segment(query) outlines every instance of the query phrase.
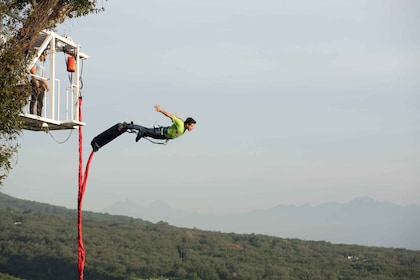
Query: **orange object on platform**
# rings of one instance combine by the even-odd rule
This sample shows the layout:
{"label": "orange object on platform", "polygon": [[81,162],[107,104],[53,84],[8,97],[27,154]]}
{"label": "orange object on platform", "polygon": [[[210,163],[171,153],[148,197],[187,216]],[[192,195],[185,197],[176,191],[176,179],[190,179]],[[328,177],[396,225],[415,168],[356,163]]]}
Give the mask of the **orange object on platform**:
{"label": "orange object on platform", "polygon": [[67,71],[70,72],[75,72],[76,68],[75,67],[75,58],[72,56],[68,56],[67,63]]}

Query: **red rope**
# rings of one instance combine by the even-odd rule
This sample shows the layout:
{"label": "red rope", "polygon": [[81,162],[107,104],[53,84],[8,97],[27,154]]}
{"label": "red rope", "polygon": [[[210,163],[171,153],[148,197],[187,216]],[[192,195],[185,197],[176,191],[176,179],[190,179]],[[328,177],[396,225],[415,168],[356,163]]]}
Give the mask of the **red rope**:
{"label": "red rope", "polygon": [[79,280],[83,280],[84,265],[85,259],[85,253],[82,232],[82,205],[84,192],[85,192],[88,175],[88,173],[90,166],[92,158],[93,158],[94,152],[92,151],[89,157],[85,172],[85,175],[81,186],[79,186],[78,205],[78,264],[79,276]]}
{"label": "red rope", "polygon": [[[78,201],[78,262],[79,280],[83,280],[84,276],[85,253],[82,232],[82,207],[83,197],[85,192],[88,175],[89,170],[90,166],[94,153],[94,151],[92,151],[89,157],[85,171],[84,176],[83,175],[83,169],[82,171],[83,162],[82,149],[83,151],[82,132],[82,126],[79,126],[79,177],[78,184],[79,182]],[[82,98],[79,98],[79,120],[82,121],[81,106],[82,108]]]}

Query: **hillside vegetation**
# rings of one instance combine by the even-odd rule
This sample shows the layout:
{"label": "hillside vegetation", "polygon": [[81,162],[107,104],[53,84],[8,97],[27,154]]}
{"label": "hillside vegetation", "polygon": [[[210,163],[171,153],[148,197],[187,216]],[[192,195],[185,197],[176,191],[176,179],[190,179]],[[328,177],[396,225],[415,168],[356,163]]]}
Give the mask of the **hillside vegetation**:
{"label": "hillside vegetation", "polygon": [[[348,245],[280,238],[262,235],[213,232],[194,229],[173,227],[164,222],[152,223],[128,217],[84,212],[84,239],[86,254],[85,279],[98,279],[105,280],[128,279],[132,280],[153,278],[178,279],[311,279],[420,279],[420,251]],[[77,228],[76,211],[45,204],[15,199],[0,193],[0,273],[0,279],[62,279],[77,279]]]}

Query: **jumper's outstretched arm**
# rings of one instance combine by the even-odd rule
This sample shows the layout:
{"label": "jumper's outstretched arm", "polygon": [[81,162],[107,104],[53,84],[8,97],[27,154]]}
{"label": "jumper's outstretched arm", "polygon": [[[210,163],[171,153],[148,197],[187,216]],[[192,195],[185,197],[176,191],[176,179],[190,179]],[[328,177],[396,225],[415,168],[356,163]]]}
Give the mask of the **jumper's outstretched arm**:
{"label": "jumper's outstretched arm", "polygon": [[[158,104],[154,106],[157,112],[159,112],[163,114],[172,120],[172,119],[174,116],[174,115],[167,111],[161,108],[162,107]],[[176,117],[176,114],[175,115]]]}

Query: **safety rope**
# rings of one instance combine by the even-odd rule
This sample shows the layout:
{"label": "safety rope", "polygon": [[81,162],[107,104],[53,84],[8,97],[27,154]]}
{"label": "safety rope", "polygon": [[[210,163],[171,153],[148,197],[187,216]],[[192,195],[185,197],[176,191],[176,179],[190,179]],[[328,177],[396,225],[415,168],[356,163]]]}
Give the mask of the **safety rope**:
{"label": "safety rope", "polygon": [[166,139],[164,142],[160,142],[154,141],[146,137],[142,137],[145,139],[154,144],[167,145],[167,144],[169,140],[170,139]]}
{"label": "safety rope", "polygon": [[70,132],[66,139],[62,141],[57,140],[54,136],[50,131],[47,132],[54,141],[59,144],[63,144],[69,140],[72,134],[73,130],[70,130]]}

